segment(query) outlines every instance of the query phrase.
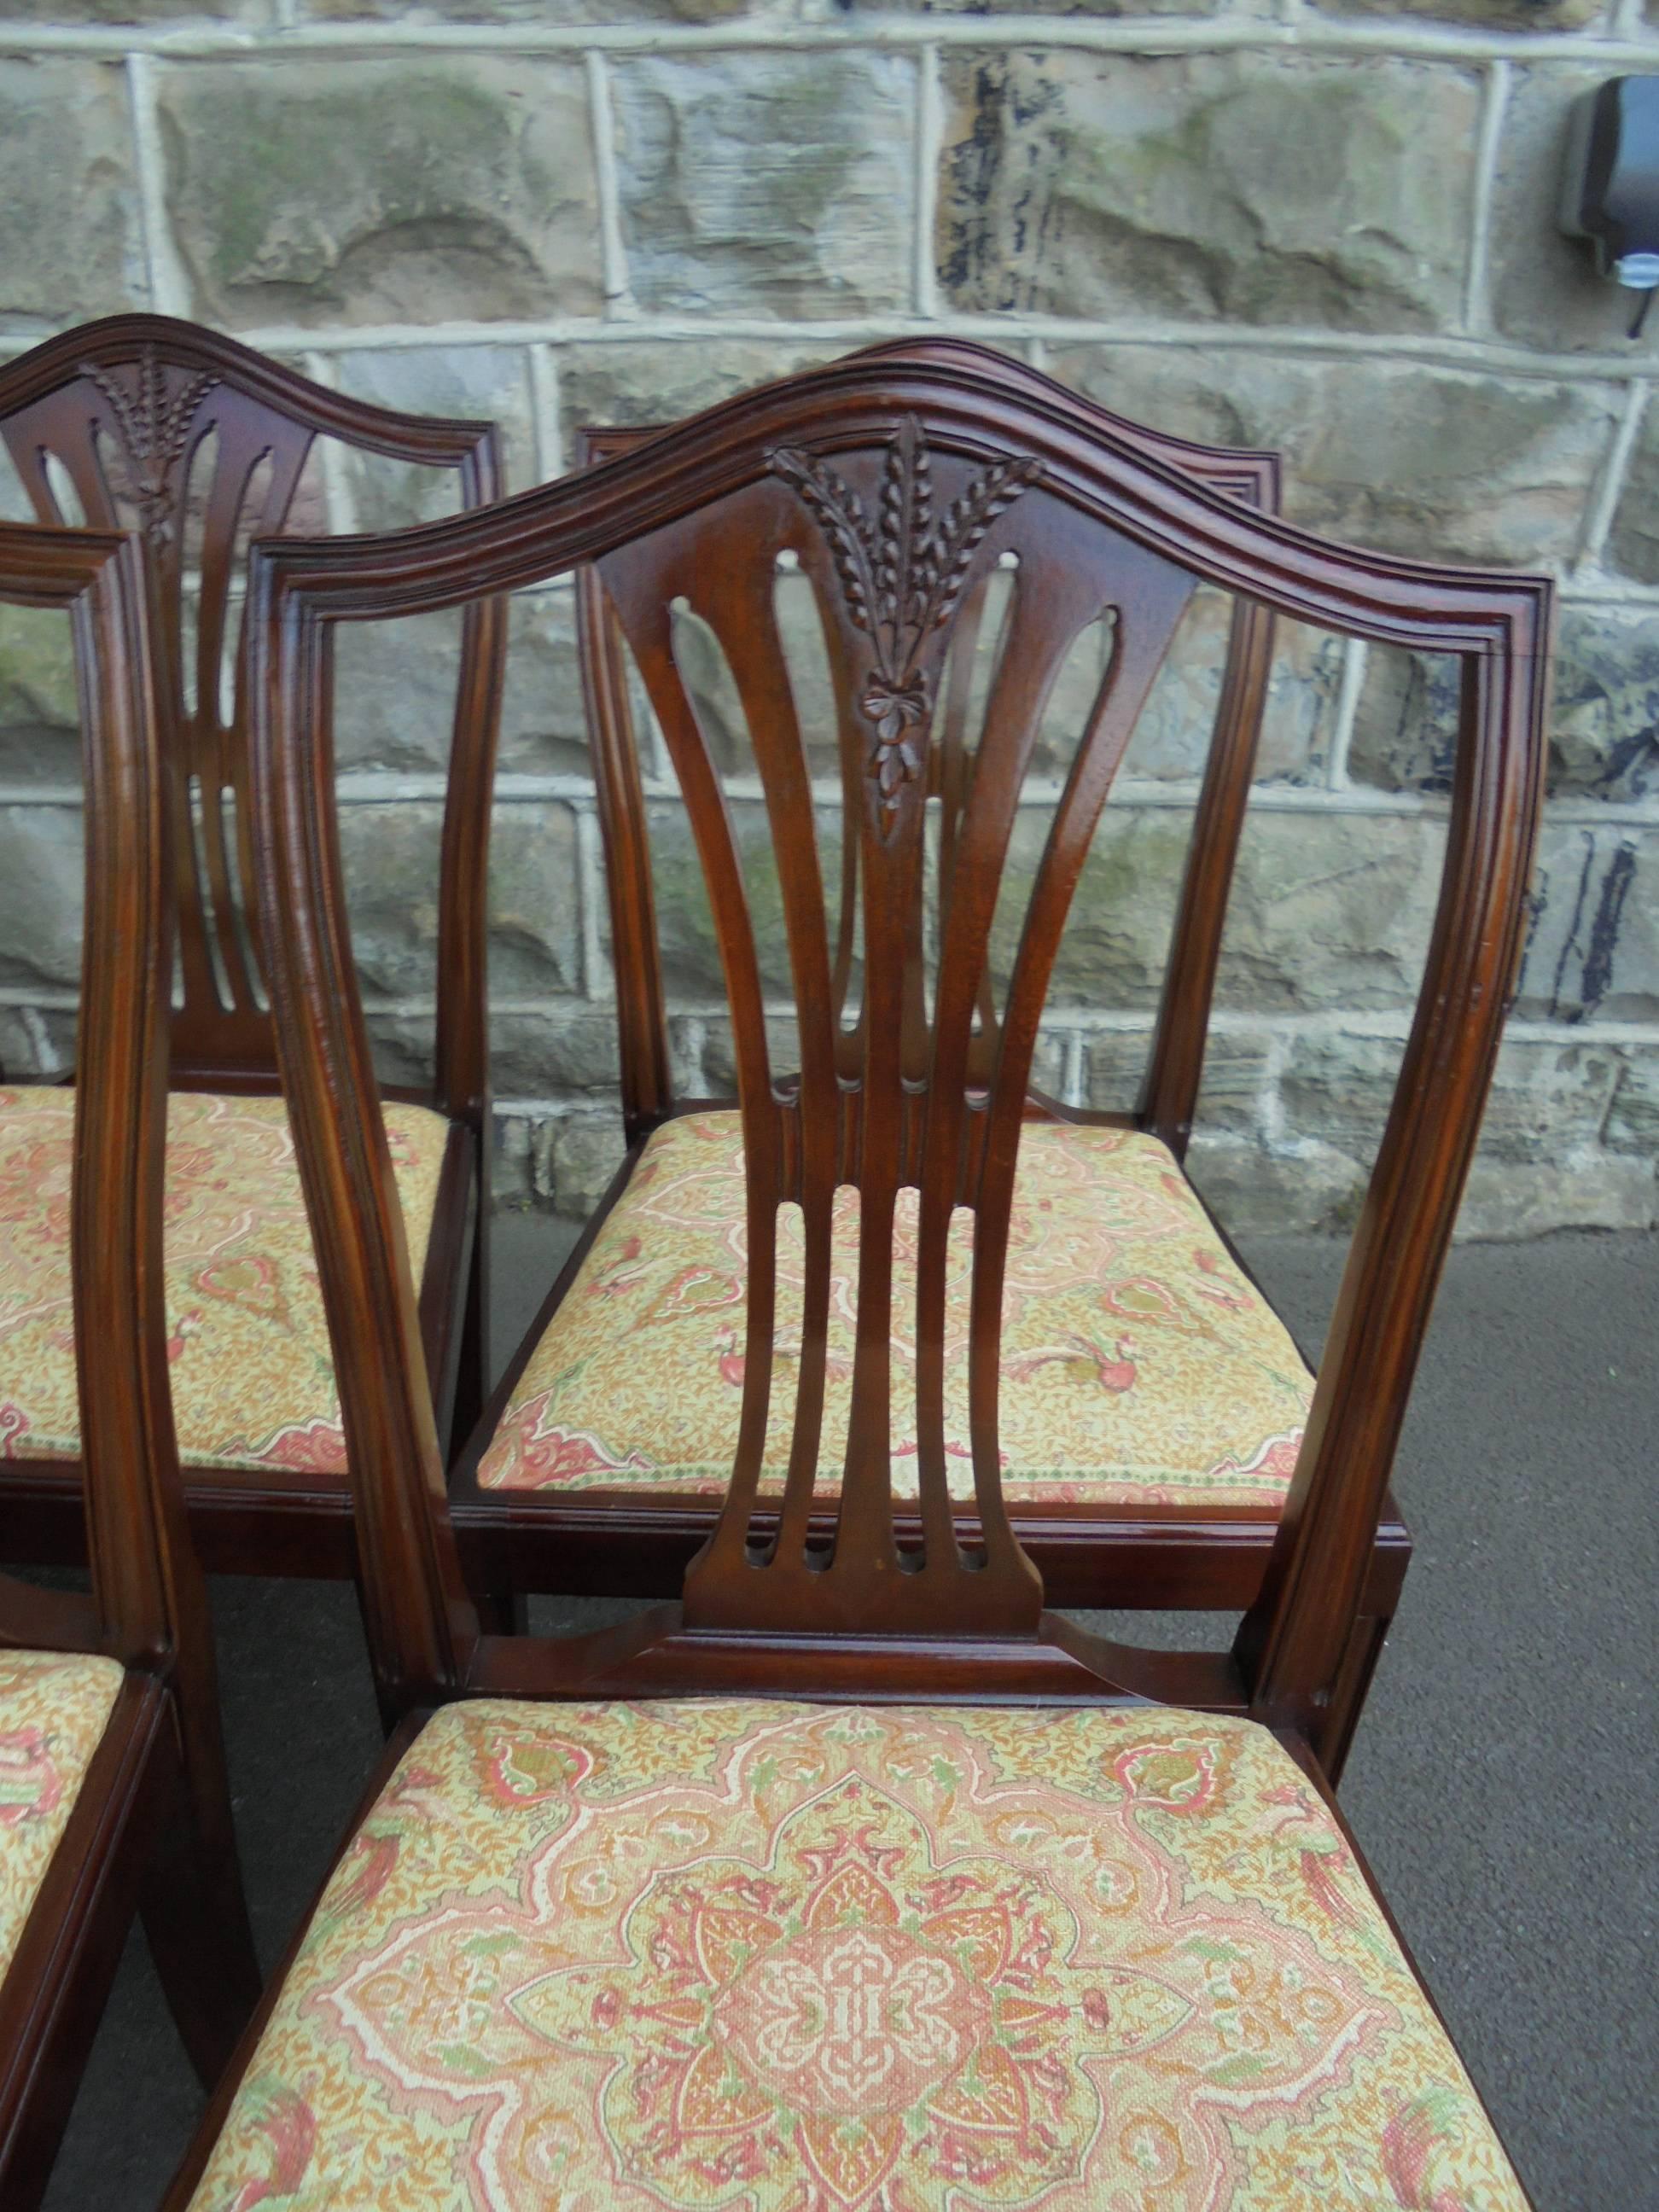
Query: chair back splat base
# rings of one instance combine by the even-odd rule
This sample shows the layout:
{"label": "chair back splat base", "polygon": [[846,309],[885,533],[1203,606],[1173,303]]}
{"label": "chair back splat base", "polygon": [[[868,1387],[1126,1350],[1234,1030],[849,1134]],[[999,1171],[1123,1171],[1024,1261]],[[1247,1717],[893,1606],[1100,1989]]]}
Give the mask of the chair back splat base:
{"label": "chair back splat base", "polygon": [[[553,1696],[745,1688],[863,1698],[1154,1698],[1254,1714],[1314,1733],[1351,1632],[1419,1338],[1472,1145],[1513,967],[1539,789],[1550,589],[1544,580],[1425,567],[1328,545],[1180,472],[1090,410],[940,347],[934,356],[866,356],[745,395],[635,449],[495,509],[382,540],[262,545],[252,560],[254,797],[262,907],[284,1069],[317,1237],[343,1391],[371,1623],[383,1674],[410,1700],[488,1687]],[[733,1033],[744,1158],[747,1276],[739,1443],[719,1523],[688,1573],[682,1608],[593,1639],[481,1640],[466,1604],[420,1397],[416,1334],[350,953],[331,809],[330,667],[333,623],[452,606],[585,567],[639,672],[680,784],[713,915]],[[1462,657],[1465,710],[1447,871],[1419,1005],[1268,1584],[1231,1655],[1153,1655],[1102,1643],[1052,1618],[1004,1508],[998,1437],[999,1340],[1013,1182],[1040,1018],[1061,931],[1103,807],[1177,622],[1199,583],[1344,634]],[[1012,574],[1005,632],[972,763],[960,766],[932,970],[916,954],[929,878],[935,731],[954,629],[998,565]],[[829,917],[817,784],[780,635],[774,586],[781,561],[806,575],[822,621],[834,695],[838,793],[860,930],[856,979]],[[777,873],[780,919],[763,945],[707,717],[679,657],[675,623],[690,613],[718,640],[749,727]],[[1106,664],[1011,931],[1005,915],[1014,822],[1048,701],[1079,635],[1108,623]],[[959,1536],[946,1483],[944,1338],[947,1274],[963,1239],[970,1286],[967,1414],[977,1539]],[[913,1334],[919,1535],[895,1534],[891,1340],[898,1326]],[[850,1188],[858,1234],[855,1345],[848,1376],[826,1371],[832,1212]],[[775,1380],[780,1214],[799,1209],[799,1361],[788,1384]],[[827,1391],[848,1392],[848,1439],[830,1534],[815,1491]],[[1201,1024],[1142,1115],[1176,1136],[1188,1119]],[[787,972],[799,1042],[787,1064],[769,1033],[766,978]],[[915,1224],[915,1310],[893,1311],[895,1227]],[[773,1513],[757,1515],[769,1431],[783,1439],[787,1477]],[[988,1045],[981,1015],[994,932],[1009,952]],[[631,1114],[651,1121],[649,1034]]]}

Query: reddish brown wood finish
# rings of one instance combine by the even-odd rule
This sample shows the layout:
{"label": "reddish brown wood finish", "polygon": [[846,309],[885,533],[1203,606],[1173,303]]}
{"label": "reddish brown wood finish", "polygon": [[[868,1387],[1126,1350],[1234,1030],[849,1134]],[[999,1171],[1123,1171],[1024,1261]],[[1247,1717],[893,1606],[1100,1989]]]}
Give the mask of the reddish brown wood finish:
{"label": "reddish brown wood finish", "polygon": [[[372,1640],[384,1697],[407,1705],[486,1689],[545,1696],[742,1688],[854,1697],[1168,1698],[1286,1724],[1328,1758],[1354,1646],[1399,1421],[1495,1053],[1515,957],[1540,789],[1551,596],[1546,580],[1431,567],[1331,545],[1194,482],[1124,436],[963,361],[857,359],[746,395],[604,465],[483,513],[384,539],[262,544],[252,563],[257,867],[281,1051],[343,1389]],[[420,1335],[353,970],[331,798],[330,669],[334,623],[440,609],[592,563],[653,694],[704,860],[736,1030],[747,1169],[750,1352],[768,1346],[775,1207],[793,1200],[805,1212],[809,1287],[792,1463],[775,1534],[750,1526],[770,1359],[750,1358],[740,1447],[726,1504],[677,1607],[595,1638],[483,1638],[464,1589],[422,1373]],[[1415,1020],[1296,1483],[1263,1590],[1232,1653],[1154,1655],[1085,1636],[1042,1609],[1042,1583],[1003,1511],[995,1442],[1000,1271],[1033,1039],[1066,904],[1141,699],[1192,585],[1197,580],[1346,634],[1462,658],[1468,699],[1442,904]],[[1022,587],[963,816],[931,1022],[919,1024],[905,998],[923,785],[905,705],[937,684],[950,615],[1003,549],[1018,550]],[[827,614],[844,741],[857,758],[867,1019],[856,1082],[836,1065],[830,953],[801,746],[763,578],[787,547],[813,578]],[[715,625],[742,690],[777,845],[802,1048],[799,1074],[770,1065],[753,939],[708,750],[674,662],[666,611],[683,593]],[[1106,604],[1117,611],[1115,653],[1055,816],[1002,1012],[995,1073],[983,1091],[967,1081],[969,1039],[1012,808],[1048,678],[1070,638]],[[810,1475],[823,1380],[828,1195],[838,1180],[860,1190],[860,1298],[854,1422],[830,1554],[814,1551]],[[921,1190],[921,1559],[900,1550],[885,1455],[891,1209],[902,1184]],[[963,1547],[945,1491],[938,1392],[945,1224],[956,1204],[976,1213],[970,1385],[979,1536]],[[939,535],[923,527],[917,481],[927,451]],[[851,485],[885,542],[872,552],[854,523]]]}
{"label": "reddish brown wood finish", "polygon": [[[493,425],[403,416],[331,392],[228,338],[168,318],[124,314],[56,337],[0,370],[0,432],[42,523],[138,528],[149,542],[157,580],[156,670],[160,726],[173,765],[180,1000],[173,1010],[172,1079],[178,1089],[270,1092],[279,1088],[274,1037],[259,972],[259,921],[252,896],[246,650],[237,598],[250,536],[282,532],[318,438],[453,473],[462,507],[482,507],[501,494],[499,441]],[[455,1127],[440,1188],[422,1291],[423,1341],[444,1432],[465,1436],[479,1411],[486,1347],[486,1169],[489,1126],[485,972],[486,853],[505,630],[502,605],[484,599],[465,612],[441,862],[435,1073],[430,1090],[399,1094],[446,1114]],[[349,1486],[343,1480],[192,1469],[187,1494],[201,1556],[214,1571],[343,1576],[355,1571]],[[80,1556],[79,1474],[72,1462],[20,1460],[0,1472],[8,1510],[0,1557],[59,1562]],[[80,514],[63,513],[58,486],[71,484]]]}
{"label": "reddish brown wood finish", "polygon": [[[1085,1123],[1119,1121],[1150,1130],[1184,1158],[1200,1084],[1221,935],[1258,744],[1274,635],[1272,607],[1243,598],[1236,601],[1218,708],[1139,1112],[1132,1118],[1067,1109],[1033,1096],[1028,1111]],[[641,753],[629,704],[623,627],[593,567],[577,571],[578,630],[611,907],[624,1127],[630,1145],[685,1106],[672,1085]],[[477,1449],[462,1455],[451,1488],[455,1522],[491,1583],[661,1597],[671,1595],[718,1517],[714,1506],[634,1492],[520,1494],[481,1491],[471,1476],[483,1439],[503,1414],[526,1361],[557,1309],[550,1297],[492,1397]],[[1120,1509],[1023,1507],[1014,1522],[1053,1601],[1076,1606],[1243,1610],[1258,1596],[1276,1519],[1265,1511],[1205,1516],[1170,1507],[1129,1517]],[[1195,445],[1133,425],[1038,373],[969,341],[897,341],[853,358],[988,375],[1060,423],[1101,430],[1260,512],[1279,512],[1281,468],[1276,453]],[[939,731],[927,755],[928,795],[939,797],[941,902],[946,901],[971,786],[970,676],[989,578],[983,575],[963,598],[940,687]],[[857,839],[845,838],[830,991],[838,1071],[856,1081],[864,1048],[862,1017],[847,1018],[857,884]],[[1410,1534],[1390,1502],[1379,1532],[1364,1612],[1373,1643],[1387,1630],[1411,1553]],[[981,971],[967,1053],[968,1080],[982,1086],[994,1071],[1000,1025],[988,971]],[[579,466],[619,457],[666,433],[662,426],[580,430]],[[912,909],[906,1007],[921,992],[921,908]],[[902,1552],[921,1540],[921,1520],[901,1514],[896,1528]],[[1334,1739],[1333,1771],[1358,1717],[1352,1703]],[[982,1534],[969,1516],[961,1531],[970,1544]],[[817,1541],[830,1524],[821,1512],[812,1522]],[[857,817],[856,774],[847,803]]]}
{"label": "reddish brown wood finish", "polygon": [[9,2208],[38,2202],[135,1905],[142,1901],[158,1966],[187,2047],[206,2080],[224,2064],[260,1985],[238,1873],[225,1775],[205,1587],[186,1538],[168,1395],[161,1230],[171,908],[169,783],[154,720],[152,572],[136,538],[9,526],[0,528],[0,596],[19,605],[68,609],[74,629],[85,743],[86,839],[85,944],[72,1214],[72,1261],[91,1601],[0,1579],[0,1644],[103,1651],[125,1663],[128,1676],[0,1989],[0,2197]]}

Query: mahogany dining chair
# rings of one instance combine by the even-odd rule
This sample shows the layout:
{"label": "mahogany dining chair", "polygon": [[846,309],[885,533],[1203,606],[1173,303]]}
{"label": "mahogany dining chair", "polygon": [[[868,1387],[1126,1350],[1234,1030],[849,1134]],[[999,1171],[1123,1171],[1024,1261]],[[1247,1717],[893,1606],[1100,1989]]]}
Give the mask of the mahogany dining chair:
{"label": "mahogany dining chair", "polygon": [[[1158,1141],[1147,1150],[1102,1151],[1100,1132],[1125,1127],[1124,1115],[1071,1107],[1029,1087],[1033,1156],[1053,1162],[1042,1200],[1016,1210],[1007,1273],[1013,1298],[1003,1350],[1004,1391],[1021,1400],[1020,1421],[1006,1424],[1005,1493],[1052,1601],[1069,1606],[1243,1611],[1256,1596],[1302,1441],[1316,1364],[1294,1346],[1220,1225],[1207,1216],[1182,1173],[1195,1112],[1230,884],[1245,816],[1273,650],[1273,608],[1237,599],[1154,1039],[1133,1126]],[[743,1146],[734,1100],[687,1100],[675,1095],[653,880],[652,816],[632,703],[623,626],[592,563],[577,571],[578,617],[611,913],[624,1136],[635,1147],[691,1109],[697,1115],[696,1220],[688,1224],[632,1180],[590,1228],[600,1253],[565,1269],[499,1384],[488,1416],[454,1470],[454,1513],[491,1588],[669,1596],[713,1527],[737,1439],[740,1393],[732,1311],[742,1291]],[[1281,465],[1273,453],[1198,446],[1134,426],[990,349],[959,340],[899,341],[855,358],[966,372],[1043,411],[1085,445],[1103,434],[1267,514],[1279,512]],[[941,934],[989,696],[981,670],[1007,646],[1010,596],[990,606],[991,587],[1019,580],[992,568],[961,595],[938,681],[933,726],[913,731],[937,824],[938,928]],[[1338,1773],[1403,1584],[1412,1540],[1391,1496],[1384,1506],[1329,1754]],[[841,839],[830,991],[843,1060],[857,1063],[857,841]],[[1000,1020],[989,966],[981,973],[968,1049],[969,1081],[983,1082],[995,1061]],[[818,775],[839,754],[844,818],[855,819],[864,726],[856,717],[846,743],[805,731]],[[557,1443],[509,1451],[498,1437],[557,1378]],[[630,1395],[625,1419],[607,1404],[610,1365],[630,1357],[648,1307],[648,1387]],[[584,430],[581,464],[632,451],[662,428]],[[1141,1207],[1166,1176],[1180,1198],[1123,1251],[1123,1209]],[[1099,1301],[1047,1283],[1057,1240],[1106,1296]],[[797,713],[811,699],[797,623],[779,631]],[[946,1331],[958,1366],[968,1335],[958,1277]],[[779,588],[812,592],[784,545]],[[770,1455],[762,1484],[775,1502],[785,1467]],[[958,1428],[948,1445],[966,1477],[966,1435]],[[911,916],[918,969],[928,915]],[[818,714],[833,720],[834,699],[820,679]],[[972,1498],[963,1480],[957,1510],[971,1521]],[[696,1294],[672,1290],[699,1268]]]}
{"label": "mahogany dining chair", "polygon": [[[1547,580],[1354,553],[1289,528],[969,368],[864,359],[755,391],[607,464],[486,511],[386,539],[262,544],[252,559],[256,852],[278,1041],[343,1388],[372,1644],[385,1698],[408,1716],[173,2187],[168,2212],[218,2212],[265,2201],[443,2206],[951,2208],[1522,2206],[1521,2188],[1321,1778],[1412,1369],[1463,1181],[1518,947],[1543,763],[1551,589]],[[462,1577],[423,1370],[424,1353],[331,837],[330,667],[337,628],[543,582],[589,562],[611,599],[675,759],[704,861],[735,1018],[745,1193],[742,1423],[723,1503],[676,1602],[597,1634],[531,1638],[482,1633]],[[1026,1097],[1053,949],[1096,816],[1180,611],[1199,579],[1348,634],[1457,656],[1463,705],[1443,890],[1423,990],[1267,1575],[1231,1650],[1152,1653],[1096,1637],[1051,1612],[1004,1502],[1000,1344],[1012,1224],[1053,1168]],[[771,617],[775,555],[789,548],[819,589],[848,731],[860,732],[854,805],[864,933],[856,1050],[838,1032],[813,788]],[[916,992],[911,920],[926,872],[924,720],[963,599],[1006,550],[1019,556],[1012,638],[980,740],[932,991]],[[799,1062],[775,1066],[762,1014],[762,959],[709,749],[673,650],[679,600],[713,626],[745,691],[781,872]],[[1110,661],[1033,879],[990,1068],[971,1073],[973,1021],[1015,802],[1051,672],[1103,605],[1115,611]],[[645,1138],[627,1183],[690,1211],[689,1181],[725,1135],[693,1114]],[[949,1316],[956,1269],[966,1277],[972,1524],[953,1512]],[[1126,1124],[1087,1133],[1103,1159],[1144,1160],[1145,1221],[1188,1205],[1158,1139]],[[630,1262],[601,1242],[578,1298],[603,1309]],[[793,1273],[803,1319],[789,1370],[773,1357],[781,1287]],[[504,1449],[531,1449],[559,1425],[556,1400],[502,1428]],[[896,1509],[894,1437],[915,1436],[915,1502]],[[898,1252],[913,1311],[915,1356],[895,1357]],[[843,1340],[830,1309],[856,1258],[856,1310]],[[782,1497],[761,1510],[773,1435],[787,1469]]]}
{"label": "mahogany dining chair", "polygon": [[[167,770],[154,721],[147,561],[134,537],[0,525],[0,599],[68,618],[74,634],[84,759],[85,895],[79,1065],[71,1140],[9,1152],[4,1164],[0,1281],[40,1265],[45,1244],[70,1274],[88,1595],[0,1575],[0,2203],[15,2212],[39,2203],[135,1909],[140,1907],[161,1980],[190,2057],[208,2085],[222,2072],[259,1994],[260,1980],[240,1885],[224,1766],[206,1591],[182,1516],[171,1419],[160,1234],[172,889]],[[27,1109],[24,1094],[0,1088],[0,1114]]]}
{"label": "mahogany dining chair", "polygon": [[[169,318],[128,313],[61,334],[0,369],[0,433],[40,520],[142,530],[159,572],[159,722],[175,774],[179,950],[173,1012],[167,1292],[176,1415],[194,1536],[209,1571],[337,1577],[355,1572],[344,1433],[277,1071],[251,893],[246,661],[240,599],[249,537],[283,530],[319,439],[453,476],[460,507],[478,507],[500,494],[499,437],[492,424],[403,416],[326,389],[231,339]],[[485,870],[505,634],[502,608],[481,601],[464,617],[438,884],[436,1068],[431,1085],[388,1091],[385,1109],[420,1287],[427,1364],[440,1431],[468,1433],[480,1407],[486,1342],[489,1097],[485,1006]],[[67,1562],[81,1555],[74,1368],[69,1336],[52,1317],[67,1310],[64,1256],[42,1240],[34,1274],[16,1269],[0,1287],[0,1557]],[[33,1087],[26,1117],[0,1116],[0,1156],[67,1157],[75,1102],[68,1087]]]}

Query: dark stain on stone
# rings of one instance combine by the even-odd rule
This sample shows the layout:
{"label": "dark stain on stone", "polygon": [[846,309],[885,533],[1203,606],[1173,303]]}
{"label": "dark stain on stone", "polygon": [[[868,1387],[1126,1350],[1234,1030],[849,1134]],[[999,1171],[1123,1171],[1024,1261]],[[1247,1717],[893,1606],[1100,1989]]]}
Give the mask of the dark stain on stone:
{"label": "dark stain on stone", "polygon": [[1622,843],[1612,856],[1603,878],[1581,980],[1582,1012],[1586,1014],[1595,1011],[1606,995],[1612,978],[1613,959],[1624,905],[1635,872],[1637,855],[1633,843]]}
{"label": "dark stain on stone", "polygon": [[[1584,838],[1584,856],[1572,913],[1556,967],[1549,1012],[1551,1018],[1562,1018],[1562,999],[1567,969],[1577,946],[1595,854],[1594,836],[1587,832]],[[1573,1011],[1574,1018],[1583,1009],[1576,1005]]]}

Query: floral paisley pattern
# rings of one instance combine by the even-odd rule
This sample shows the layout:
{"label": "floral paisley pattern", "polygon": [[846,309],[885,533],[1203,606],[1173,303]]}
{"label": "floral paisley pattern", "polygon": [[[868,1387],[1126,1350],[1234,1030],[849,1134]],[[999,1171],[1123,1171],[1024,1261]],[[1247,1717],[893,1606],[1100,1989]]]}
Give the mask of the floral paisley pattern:
{"label": "floral paisley pattern", "polygon": [[10,1650],[0,1652],[0,1973],[9,1963],[70,1813],[124,1679],[123,1668],[112,1658]]}
{"label": "floral paisley pattern", "polygon": [[[1013,1502],[1276,1507],[1293,1474],[1313,1382],[1284,1328],[1230,1259],[1169,1151],[1152,1137],[1111,1129],[1031,1122],[1022,1132],[1004,1297],[1000,1431],[1005,1494]],[[741,1126],[734,1112],[675,1119],[658,1131],[527,1366],[477,1472],[484,1488],[723,1492],[736,1450],[744,1376],[746,1239]],[[834,1492],[846,1445],[857,1304],[856,1193],[843,1187],[836,1200],[820,1492]],[[784,1207],[779,1219],[779,1294],[763,1487],[780,1490],[785,1478],[799,1356],[804,1260],[799,1209]],[[914,1340],[917,1193],[901,1191],[895,1245],[893,1466],[899,1492],[915,1495]],[[946,1456],[953,1493],[972,1497],[966,1389],[971,1217],[959,1210],[952,1227],[946,1313]]]}
{"label": "floral paisley pattern", "polygon": [[840,1709],[737,1701],[549,1708],[488,1700],[446,1709],[419,1736],[334,1874],[198,2191],[192,2212],[1334,2212],[1342,2207],[1524,2212],[1524,2200],[1462,2069],[1322,1802],[1273,1736],[1250,1723],[1165,1710]]}
{"label": "floral paisley pattern", "polygon": [[[181,1457],[191,1465],[248,1470],[289,1468],[344,1474],[344,1441],[320,1288],[285,1107],[280,1099],[178,1092],[170,1095],[165,1225],[170,1370]],[[79,1420],[74,1356],[70,1240],[74,1095],[68,1086],[0,1087],[0,1459],[78,1456]],[[423,1265],[449,1125],[435,1112],[390,1104],[384,1113],[416,1280]]]}

